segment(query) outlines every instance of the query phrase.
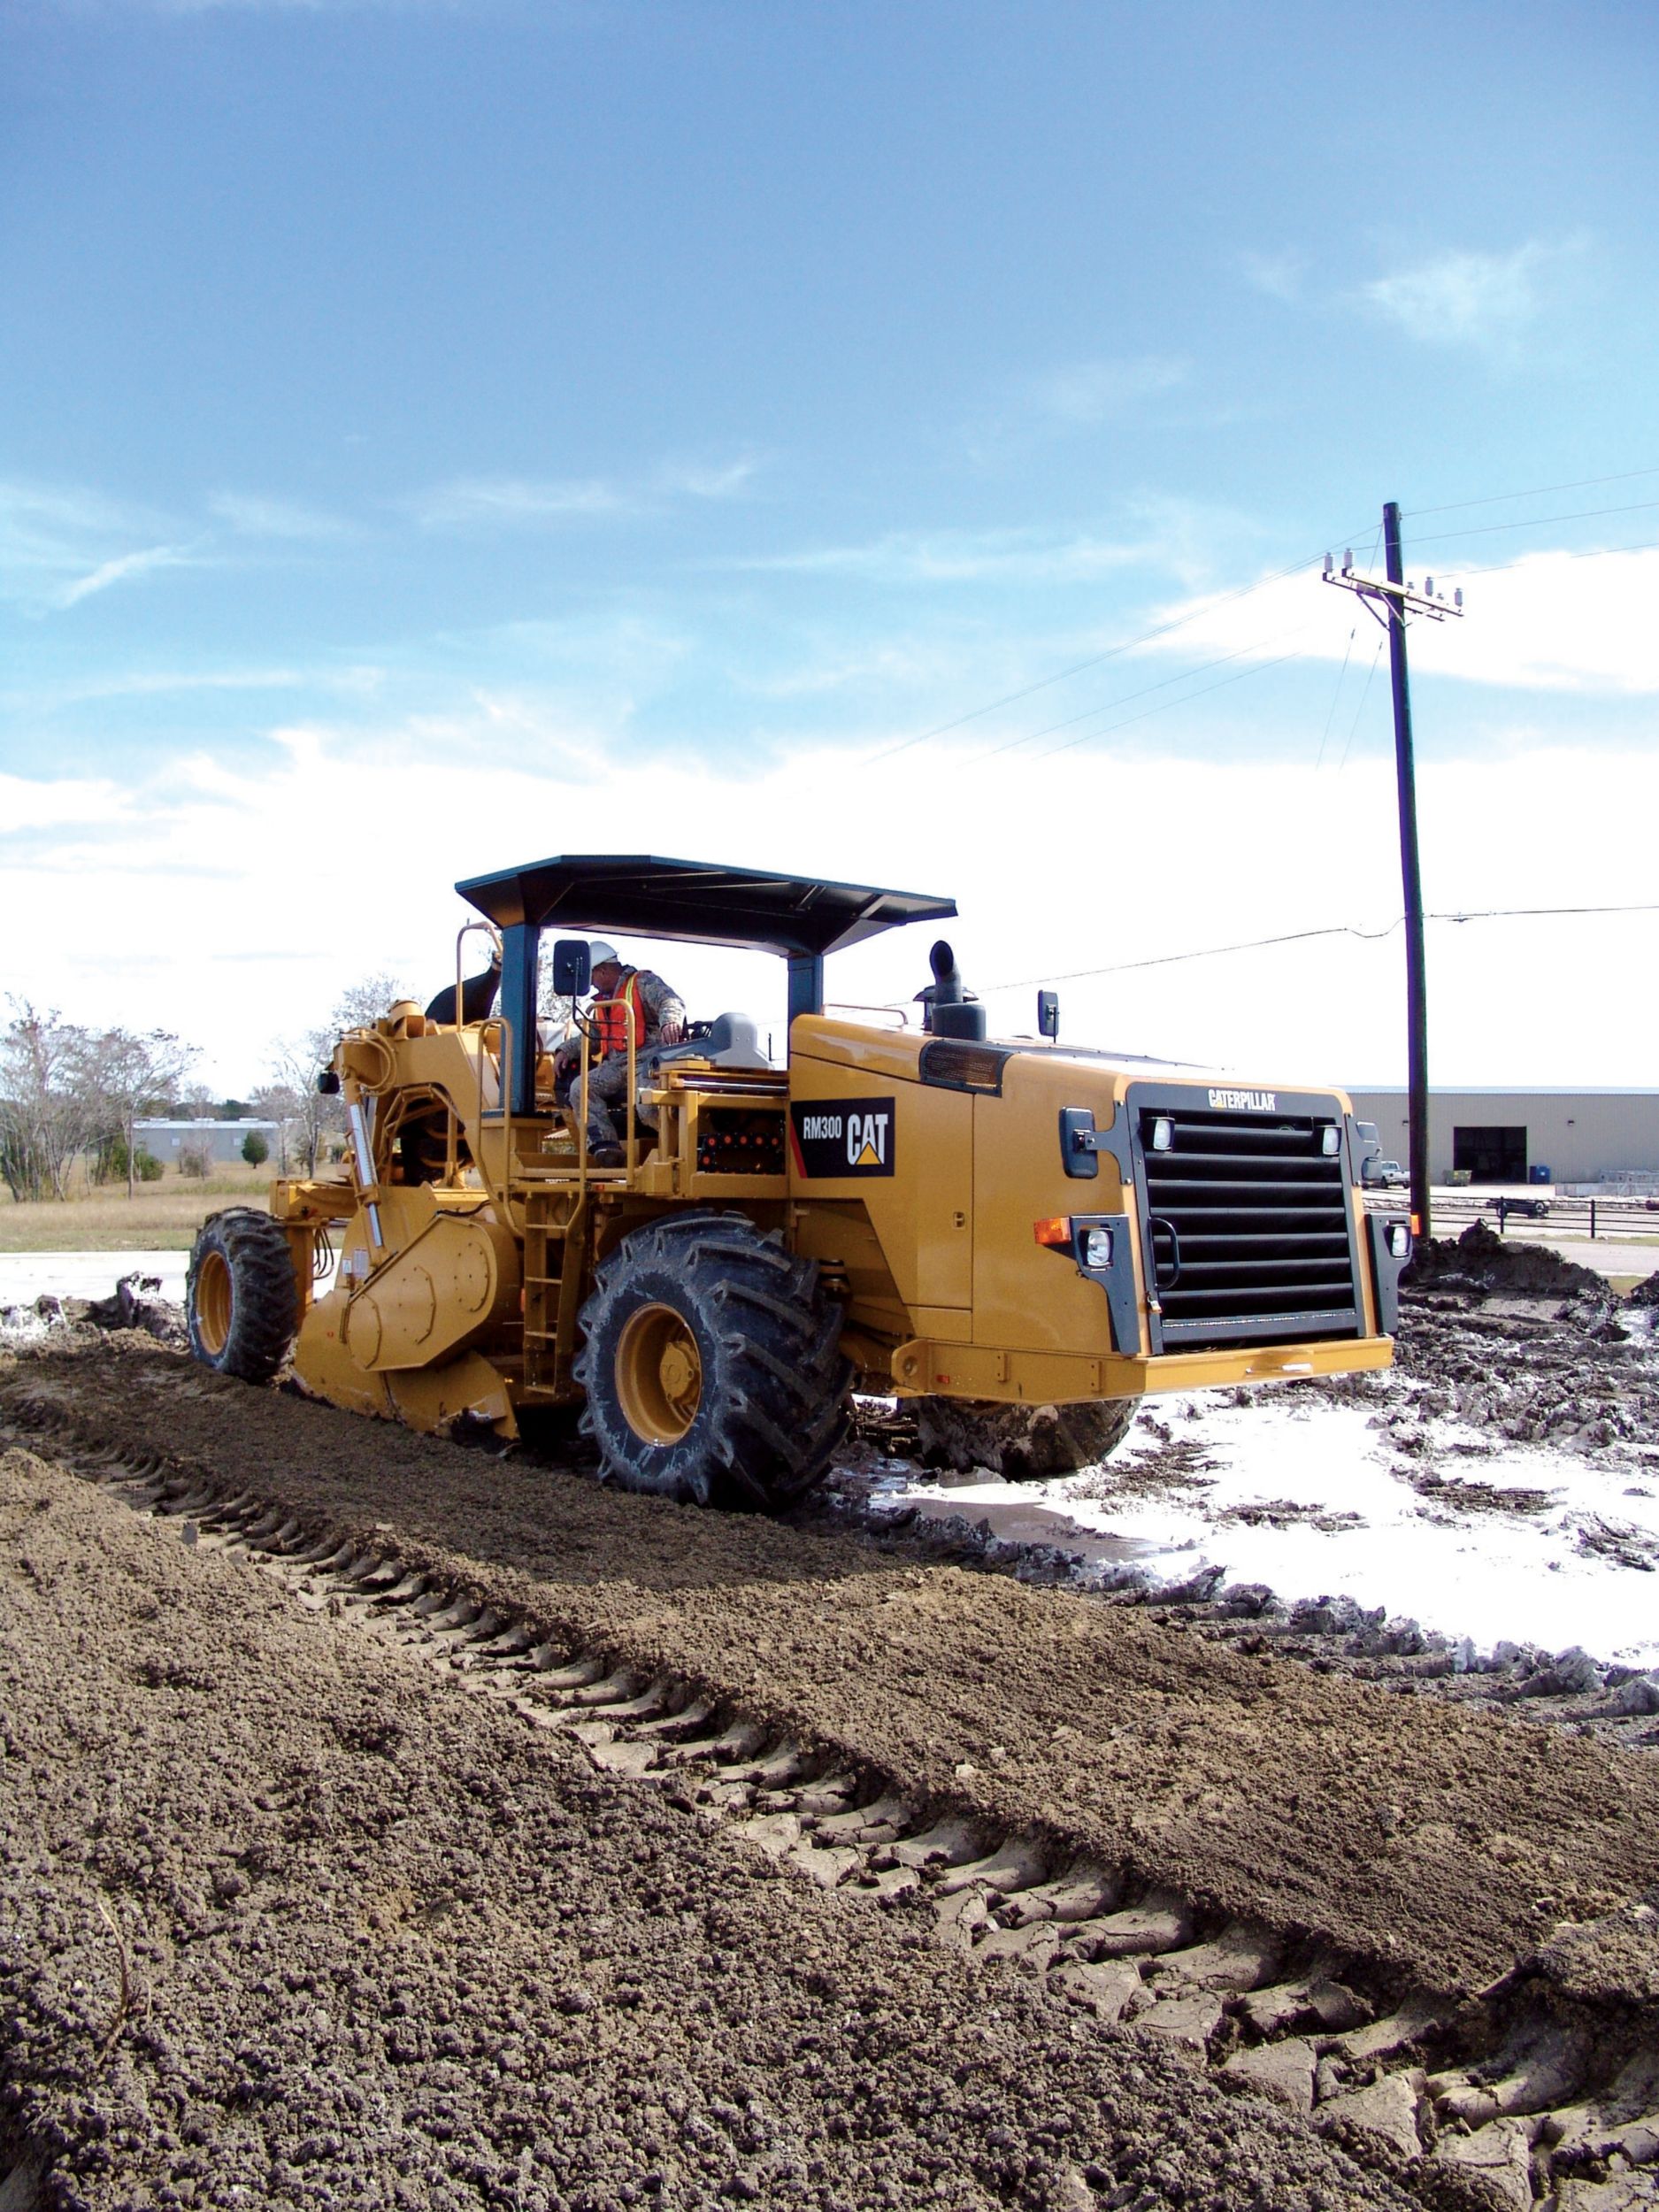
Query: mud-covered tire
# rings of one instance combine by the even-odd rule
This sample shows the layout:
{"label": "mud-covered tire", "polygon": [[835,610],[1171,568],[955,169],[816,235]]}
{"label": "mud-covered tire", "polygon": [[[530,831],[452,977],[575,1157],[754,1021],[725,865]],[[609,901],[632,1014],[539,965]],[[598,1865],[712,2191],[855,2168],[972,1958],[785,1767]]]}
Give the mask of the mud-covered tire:
{"label": "mud-covered tire", "polygon": [[297,1296],[288,1236],[269,1215],[250,1209],[234,1207],[208,1218],[193,1246],[187,1281],[186,1302],[190,1350],[196,1360],[216,1371],[253,1383],[267,1382],[277,1372],[293,1341],[298,1322]]}
{"label": "mud-covered tire", "polygon": [[624,1486],[700,1504],[776,1511],[794,1502],[819,1479],[844,1431],[850,1366],[840,1353],[841,1308],[819,1292],[817,1263],[789,1255],[778,1233],[764,1233],[743,1215],[701,1211],[664,1217],[634,1232],[602,1264],[579,1320],[586,1340],[573,1371],[588,1398],[580,1425],[598,1448],[605,1474]]}
{"label": "mud-covered tire", "polygon": [[1010,1480],[1038,1479],[1073,1471],[1102,1461],[1121,1441],[1133,1422],[1136,1400],[1086,1402],[1037,1407],[927,1395],[910,1402],[905,1409],[917,1420],[919,1459],[926,1467],[967,1471],[979,1468]]}

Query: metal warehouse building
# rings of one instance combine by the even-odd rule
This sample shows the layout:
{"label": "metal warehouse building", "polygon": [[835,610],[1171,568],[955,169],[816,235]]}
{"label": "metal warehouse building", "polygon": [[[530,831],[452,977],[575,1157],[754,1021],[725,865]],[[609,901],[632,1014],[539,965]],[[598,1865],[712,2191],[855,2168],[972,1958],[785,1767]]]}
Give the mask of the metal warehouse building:
{"label": "metal warehouse building", "polygon": [[138,1119],[134,1125],[135,1144],[147,1150],[165,1166],[176,1165],[185,1148],[205,1151],[215,1164],[241,1160],[242,1142],[250,1133],[264,1137],[273,1156],[278,1147],[279,1126],[273,1120],[253,1118],[232,1119]]}
{"label": "metal warehouse building", "polygon": [[[1589,1182],[1659,1174],[1659,1092],[1625,1088],[1570,1090],[1431,1089],[1431,1180],[1444,1184],[1453,1170],[1465,1170],[1474,1183]],[[1356,1115],[1377,1123],[1384,1155],[1408,1162],[1408,1095],[1404,1087],[1356,1087],[1350,1092]]]}

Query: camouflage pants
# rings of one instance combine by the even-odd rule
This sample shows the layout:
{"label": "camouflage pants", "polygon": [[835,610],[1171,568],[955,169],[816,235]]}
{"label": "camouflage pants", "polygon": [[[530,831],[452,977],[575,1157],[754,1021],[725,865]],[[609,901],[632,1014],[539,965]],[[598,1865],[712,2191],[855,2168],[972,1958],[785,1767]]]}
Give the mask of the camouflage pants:
{"label": "camouflage pants", "polygon": [[[618,1129],[618,1117],[613,1110],[625,1107],[627,1089],[627,1054],[613,1053],[589,1069],[588,1089],[588,1141],[590,1148],[618,1144],[625,1141]],[[580,1080],[579,1072],[572,1074],[564,1093],[565,1101],[574,1111],[580,1104]]]}

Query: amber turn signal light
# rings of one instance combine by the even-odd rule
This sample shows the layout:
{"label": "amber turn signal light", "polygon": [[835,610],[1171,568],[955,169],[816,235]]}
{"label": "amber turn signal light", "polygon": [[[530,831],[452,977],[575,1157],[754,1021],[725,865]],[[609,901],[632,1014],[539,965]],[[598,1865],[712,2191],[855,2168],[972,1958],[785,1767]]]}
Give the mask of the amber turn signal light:
{"label": "amber turn signal light", "polygon": [[1040,1245],[1053,1248],[1070,1248],[1072,1242],[1072,1229],[1071,1217],[1054,1217],[1033,1221],[1034,1240]]}

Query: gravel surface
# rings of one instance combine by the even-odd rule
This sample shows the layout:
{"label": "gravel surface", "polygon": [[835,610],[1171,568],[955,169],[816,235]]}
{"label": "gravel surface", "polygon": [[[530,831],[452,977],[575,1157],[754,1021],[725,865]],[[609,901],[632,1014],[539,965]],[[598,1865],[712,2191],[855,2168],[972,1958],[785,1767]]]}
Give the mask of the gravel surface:
{"label": "gravel surface", "polygon": [[[50,2154],[44,2201],[112,2212],[173,2205],[555,2208],[783,2206],[1260,2208],[1325,2212],[1410,2201],[1289,2115],[1224,2092],[1147,2039],[1089,2024],[1005,1965],[978,1969],[930,1944],[914,1923],[789,1877],[643,1786],[594,1775],[579,1755],[436,1674],[427,1659],[296,1605],[249,1560],[211,1552],[23,1448],[0,1453],[0,2137]],[[503,1495],[541,1521],[543,1559],[628,1536],[633,1577],[590,1553],[584,1597],[595,1616],[630,1601],[675,1615],[670,1559],[720,1617],[737,1605],[774,1649],[792,1594],[865,1648],[887,1694],[892,1645],[863,1633],[838,1606],[887,1595],[891,1577],[751,1525],[704,1549],[697,1520],[526,1474],[273,1397],[208,1387],[163,1354],[116,1355],[34,1377],[88,1390],[181,1450],[246,1451],[245,1469],[275,1479],[288,1453],[333,1497],[331,1466],[361,1459],[435,1513],[442,1501],[504,1543]]]}
{"label": "gravel surface", "polygon": [[140,1338],[117,1335],[65,1351],[25,1352],[0,1382],[0,1405],[78,1422],[80,1432],[267,1495],[453,1576],[584,1650],[596,1647],[714,1687],[753,1714],[1014,1832],[1032,1826],[1217,1909],[1319,1935],[1441,1990],[1484,1985],[1556,1925],[1613,1911],[1659,1879],[1659,1764],[1571,1736],[1286,1663],[1078,1595],[918,1562],[903,1549],[633,1497],[547,1467],[428,1440],[284,1394],[220,1381]]}

